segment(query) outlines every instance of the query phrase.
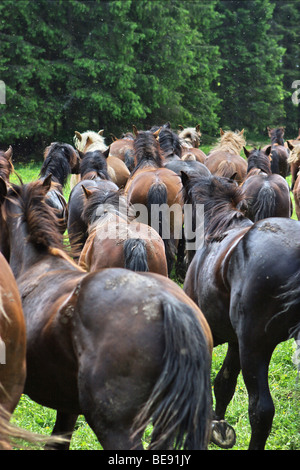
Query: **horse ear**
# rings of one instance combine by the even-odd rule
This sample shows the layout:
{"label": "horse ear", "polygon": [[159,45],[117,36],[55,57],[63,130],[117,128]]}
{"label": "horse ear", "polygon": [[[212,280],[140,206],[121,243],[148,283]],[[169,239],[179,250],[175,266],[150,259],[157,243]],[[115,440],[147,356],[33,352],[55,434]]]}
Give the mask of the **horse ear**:
{"label": "horse ear", "polygon": [[271,147],[272,149],[271,145],[267,147],[265,151],[266,156],[267,155],[270,155],[271,151]]}
{"label": "horse ear", "polygon": [[11,160],[13,154],[13,150],[11,144],[5,153],[4,151],[4,155],[7,160]]}
{"label": "horse ear", "polygon": [[246,158],[248,158],[250,154],[250,152],[245,148],[247,147],[243,147]]}
{"label": "horse ear", "polygon": [[189,176],[186,172],[181,170],[179,175],[181,179],[182,183],[183,186],[185,187],[189,181]]}
{"label": "horse ear", "polygon": [[242,135],[244,134],[244,129],[242,129],[239,134]]}
{"label": "horse ear", "polygon": [[237,172],[236,172],[232,174],[229,179],[232,181],[234,181],[237,175]]}
{"label": "horse ear", "polygon": [[200,124],[197,124],[195,128],[197,132],[200,132]]}
{"label": "horse ear", "polygon": [[220,130],[220,134],[222,137],[225,133],[221,127]]}
{"label": "horse ear", "polygon": [[134,124],[133,127],[133,133],[136,137],[138,135],[138,131],[136,126]]}
{"label": "horse ear", "polygon": [[0,179],[0,203],[1,205],[4,201],[7,194],[7,187],[5,182],[3,178],[1,176]]}
{"label": "horse ear", "polygon": [[294,149],[294,145],[289,141],[287,141],[288,148],[292,151]]}
{"label": "horse ear", "polygon": [[80,142],[82,139],[82,138],[81,134],[77,131],[75,131],[75,135]]}
{"label": "horse ear", "polygon": [[98,134],[101,136],[103,136],[104,132],[104,129],[100,130],[99,129]]}
{"label": "horse ear", "polygon": [[[179,130],[182,131],[184,130],[184,127],[182,125],[178,125]],[[300,133],[300,128],[299,130],[299,135]]]}
{"label": "horse ear", "polygon": [[154,137],[157,139],[160,133],[161,129],[160,127],[158,130],[153,133]]}
{"label": "horse ear", "polygon": [[49,191],[51,186],[52,174],[49,174],[43,181],[42,187],[43,186],[46,190],[47,193]]}
{"label": "horse ear", "polygon": [[83,185],[82,184],[82,188],[86,198],[88,199],[91,195],[92,193],[93,192],[88,189]]}
{"label": "horse ear", "polygon": [[110,147],[109,147],[104,151],[102,152],[103,156],[107,159],[109,155],[110,151]]}

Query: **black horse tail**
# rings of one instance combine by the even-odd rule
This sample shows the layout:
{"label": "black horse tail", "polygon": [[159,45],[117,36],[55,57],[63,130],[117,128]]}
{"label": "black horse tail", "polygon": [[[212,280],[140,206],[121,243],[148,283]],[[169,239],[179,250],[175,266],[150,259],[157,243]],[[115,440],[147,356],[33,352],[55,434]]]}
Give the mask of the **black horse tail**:
{"label": "black horse tail", "polygon": [[266,218],[275,216],[276,202],[276,194],[274,188],[267,184],[260,189],[255,202],[252,208],[254,216],[254,222]]}
{"label": "black horse tail", "polygon": [[163,368],[160,376],[147,402],[135,420],[135,432],[140,432],[151,422],[153,426],[152,436],[149,450],[166,449],[174,443],[175,448],[187,450],[203,450],[207,448],[210,435],[212,402],[210,379],[211,357],[207,341],[201,325],[192,308],[165,293],[162,304],[164,323],[165,347]]}
{"label": "black horse tail", "polygon": [[147,257],[147,253],[145,240],[137,238],[130,238],[125,241],[124,246],[124,253],[125,263],[124,267],[133,271],[137,271],[148,272],[149,270]]}
{"label": "black horse tail", "polygon": [[[148,193],[147,203],[147,207],[149,218],[149,225],[156,229],[159,234],[163,240],[165,247],[166,256],[168,267],[168,274],[170,275],[174,261],[175,255],[175,250],[174,241],[169,233],[170,223],[169,215],[166,210],[159,210],[160,206],[167,205],[167,197],[168,199],[167,189],[166,185],[162,182],[152,183]],[[164,231],[164,227],[165,229],[165,234]]]}

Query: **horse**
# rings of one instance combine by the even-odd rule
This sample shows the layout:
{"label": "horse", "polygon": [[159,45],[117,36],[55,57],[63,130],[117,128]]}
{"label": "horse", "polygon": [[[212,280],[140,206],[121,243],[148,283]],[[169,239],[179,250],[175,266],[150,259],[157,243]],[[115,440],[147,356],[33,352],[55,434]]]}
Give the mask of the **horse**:
{"label": "horse", "polygon": [[269,217],[291,217],[293,208],[290,194],[289,185],[281,175],[272,173],[270,157],[260,150],[254,149],[250,152],[245,148],[244,150],[248,163],[247,175],[241,186],[244,197],[242,204],[245,215],[254,222]]}
{"label": "horse", "polygon": [[9,184],[10,176],[14,171],[14,166],[12,162],[13,151],[12,146],[8,146],[10,147],[5,151],[0,149],[0,177],[5,180],[7,184]]}
{"label": "horse", "polygon": [[295,204],[295,210],[297,218],[300,222],[300,176],[300,172],[298,176],[296,179],[293,189],[293,193]]}
{"label": "horse", "polygon": [[[83,154],[96,150],[100,150],[102,153],[109,152],[109,147],[105,144],[105,140],[103,136],[103,130],[97,132],[91,131],[87,131],[83,133],[79,133],[78,131],[75,131],[74,142],[76,148]],[[124,187],[129,177],[130,172],[125,164],[121,159],[111,155],[108,155],[107,159],[108,171],[110,177],[114,183],[118,185],[120,188]]]}
{"label": "horse", "polygon": [[228,342],[228,349],[226,357],[214,383],[214,390],[216,401],[214,418],[223,420],[228,405],[233,397],[238,375],[241,369],[249,398],[249,416],[251,428],[250,450],[263,450],[272,426],[274,411],[274,405],[268,386],[268,367],[275,347],[280,343],[290,338],[299,321],[300,293],[299,283],[300,267],[300,222],[287,218],[269,218],[253,223],[237,208],[243,198],[241,188],[228,179],[214,176],[195,179],[183,174],[184,202],[194,205],[204,204],[204,241],[197,251],[188,269],[183,289],[201,309],[211,328],[215,346]]}
{"label": "horse", "polygon": [[[0,253],[0,290],[1,294],[0,299],[0,450],[11,449],[10,437],[16,437],[16,433],[9,423],[11,416],[15,409],[23,392],[25,383],[26,373],[26,329],[21,300],[16,282],[10,266],[2,253]],[[0,184],[2,193],[5,197],[7,191],[5,179],[0,178]]]}
{"label": "horse", "polygon": [[67,211],[67,202],[64,196],[63,191],[70,174],[75,174],[79,172],[80,158],[78,153],[71,144],[55,142],[45,148],[43,163],[39,173],[39,179],[44,179],[51,174],[52,176],[52,184],[47,196],[47,202],[54,210],[61,223],[61,232],[64,233],[67,227],[67,220],[68,216]]}
{"label": "horse", "polygon": [[[142,450],[141,437],[150,420],[153,426],[150,450],[161,450],[171,447],[187,449],[207,449],[211,427],[212,400],[210,382],[212,339],[209,327],[200,310],[178,285],[166,277],[152,273],[138,273],[122,268],[111,268],[88,274],[72,261],[63,249],[56,218],[44,200],[51,183],[50,178],[11,188],[2,206],[3,223],[7,224],[8,238],[2,240],[10,246],[9,262],[17,283],[21,298],[26,325],[26,348],[27,371],[24,392],[33,400],[42,405],[57,410],[57,417],[53,432],[62,434],[70,438],[78,415],[82,414],[105,450]],[[65,444],[56,448],[65,449],[70,448]]]}
{"label": "horse", "polygon": [[82,189],[83,185],[88,189],[101,187],[105,191],[118,190],[118,187],[110,178],[107,167],[107,150],[103,152],[96,150],[97,151],[87,152],[83,157],[80,164],[80,176],[81,180],[73,187],[70,193],[68,201],[67,210],[68,214],[67,227],[70,245],[72,250],[73,258],[78,261],[81,252],[88,237],[88,225],[83,221],[82,216],[85,199],[84,194]]}
{"label": "horse", "polygon": [[135,166],[125,187],[124,192],[132,206],[142,207],[146,209],[147,215],[140,214],[139,221],[155,228],[164,241],[166,254],[168,265],[168,273],[170,274],[174,263],[178,241],[181,237],[183,220],[181,191],[182,187],[181,180],[179,176],[171,170],[164,167],[164,159],[157,139],[160,129],[154,133],[151,131],[139,131],[134,142],[134,156]]}
{"label": "horse", "polygon": [[113,142],[109,145],[109,156],[121,159],[125,164],[130,172],[133,170],[134,166],[133,157],[133,153],[134,137],[133,133],[125,133],[120,139],[114,138]]}
{"label": "horse", "polygon": [[154,229],[147,225],[136,222],[130,215],[130,208],[126,199],[119,190],[105,191],[100,188],[88,190],[83,184],[82,188],[86,197],[82,218],[88,227],[89,236],[82,250],[78,265],[90,272],[109,267],[122,267],[136,271],[154,272],[162,275],[167,276],[167,264],[163,240]]}
{"label": "horse", "polygon": [[[286,178],[290,172],[288,163],[289,151],[285,146],[284,139],[284,127],[275,128],[271,128],[267,127],[268,133],[271,140],[271,151],[270,155],[272,159],[271,162],[271,167],[272,173],[280,174],[282,177]],[[269,152],[269,146],[266,146],[261,150]]]}
{"label": "horse", "polygon": [[300,143],[299,141],[297,145],[290,144],[292,143],[288,141],[287,143],[290,151],[287,162],[288,162],[290,168],[291,176],[291,190],[293,191],[294,187],[300,167]]}
{"label": "horse", "polygon": [[161,151],[165,162],[176,160],[180,160],[182,152],[179,136],[169,128],[162,128],[158,135],[158,140]]}
{"label": "horse", "polygon": [[201,140],[200,124],[193,128],[193,127],[184,128],[183,126],[179,125],[178,135],[180,140],[181,146],[181,152],[182,156],[189,154],[193,154],[198,162],[204,163],[206,158],[206,154],[199,148]]}
{"label": "horse", "polygon": [[204,163],[207,166],[211,173],[217,176],[222,176],[230,178],[234,176],[239,185],[241,184],[245,177],[247,172],[247,163],[244,158],[240,154],[242,150],[246,145],[246,142],[244,138],[244,130],[235,132],[231,131],[224,132],[221,128],[220,131],[220,139],[218,144],[211,149]]}

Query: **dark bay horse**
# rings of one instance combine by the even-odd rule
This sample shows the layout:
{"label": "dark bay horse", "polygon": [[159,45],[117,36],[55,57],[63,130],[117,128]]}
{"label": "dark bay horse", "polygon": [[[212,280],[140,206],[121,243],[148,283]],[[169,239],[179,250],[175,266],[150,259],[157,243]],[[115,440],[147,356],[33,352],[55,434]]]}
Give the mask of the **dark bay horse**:
{"label": "dark bay horse", "polygon": [[291,190],[293,190],[298,174],[300,170],[300,142],[296,145],[294,145],[289,142],[288,141],[288,146],[290,150],[290,153],[287,161],[289,165],[291,174]]}
{"label": "dark bay horse", "polygon": [[174,160],[180,160],[182,154],[182,150],[179,137],[171,128],[164,127],[160,131],[158,136],[158,140],[161,151],[165,162],[168,162]]}
{"label": "dark bay horse", "polygon": [[85,199],[84,193],[82,189],[83,184],[88,189],[100,187],[107,191],[114,190],[118,190],[118,187],[110,178],[107,166],[107,150],[103,152],[96,150],[94,151],[85,153],[80,163],[80,168],[79,172],[80,176],[80,180],[72,189],[69,196],[67,208],[68,215],[67,226],[69,240],[74,259],[78,260],[82,249],[88,237],[88,227],[82,218]]}
{"label": "dark bay horse", "polygon": [[81,253],[78,265],[90,272],[105,268],[116,267],[122,267],[136,271],[154,272],[166,276],[168,275],[164,244],[158,233],[150,226],[136,222],[130,215],[130,209],[127,199],[117,190],[108,191],[100,188],[89,190],[82,185],[86,198],[82,218],[88,227],[89,235]]}
{"label": "dark bay horse", "polygon": [[213,175],[231,178],[234,176],[239,185],[241,184],[245,177],[247,172],[247,163],[243,157],[240,154],[243,149],[246,145],[246,142],[244,138],[244,130],[237,132],[228,131],[224,132],[221,128],[220,133],[221,136],[219,142],[209,153],[204,163]]}
{"label": "dark bay horse", "polygon": [[247,175],[241,186],[244,197],[243,204],[243,210],[248,218],[254,222],[269,217],[290,217],[293,211],[288,182],[280,175],[272,173],[270,157],[262,151],[255,149],[251,151],[244,149],[248,163]]}
{"label": "dark bay horse", "polygon": [[78,153],[74,148],[74,147],[66,143],[53,142],[44,150],[44,160],[38,177],[42,180],[52,174],[52,183],[47,196],[47,202],[54,210],[61,223],[61,232],[64,233],[67,227],[67,202],[64,196],[64,188],[70,174],[76,174],[79,172],[80,158]]}
{"label": "dark bay horse", "polygon": [[153,273],[138,273],[125,269],[106,269],[93,273],[86,273],[75,264],[62,249],[61,237],[53,211],[44,201],[50,186],[49,178],[11,189],[2,206],[2,212],[9,236],[3,242],[9,243],[11,268],[15,276],[22,301],[27,333],[27,374],[24,392],[36,402],[57,410],[57,418],[54,431],[71,435],[78,415],[83,414],[105,450],[116,450],[142,449],[141,438],[147,424],[151,421],[153,425],[151,449],[166,449],[170,446],[186,449],[205,449],[209,438],[211,423],[211,403],[210,370],[212,339],[208,324],[196,304],[170,279]]}
{"label": "dark bay horse", "polygon": [[134,151],[135,167],[125,187],[124,192],[128,199],[131,205],[141,208],[144,207],[147,213],[145,217],[139,217],[139,221],[151,226],[155,228],[164,241],[166,254],[168,265],[168,273],[170,274],[174,263],[178,242],[181,236],[183,219],[182,206],[182,198],[181,193],[182,185],[180,177],[175,173],[164,166],[164,159],[157,138],[161,129],[155,132],[147,131],[142,131],[138,132],[134,142]]}
{"label": "dark bay horse", "polygon": [[204,314],[211,328],[215,346],[228,342],[228,351],[222,367],[215,380],[214,389],[216,400],[215,414],[217,419],[223,419],[228,405],[234,394],[238,374],[241,369],[249,397],[249,416],[251,427],[251,437],[249,449],[264,449],[273,421],[274,407],[268,384],[268,368],[274,348],[281,342],[290,338],[300,319],[300,222],[287,218],[270,218],[254,223],[249,220],[237,208],[243,197],[241,188],[228,179],[215,177],[197,179],[183,175],[184,185],[184,199],[186,203],[197,204],[204,204],[204,232],[205,238],[202,248],[198,249],[188,270],[184,285],[184,291],[197,303]]}
{"label": "dark bay horse", "polygon": [[[289,152],[288,148],[285,146],[284,137],[284,133],[285,131],[283,127],[273,128],[267,128],[271,143],[271,151],[270,155],[272,160],[271,161],[271,167],[272,173],[280,174],[282,177],[286,178],[290,171],[288,162]],[[270,151],[268,146],[264,148],[263,147],[263,151]]]}

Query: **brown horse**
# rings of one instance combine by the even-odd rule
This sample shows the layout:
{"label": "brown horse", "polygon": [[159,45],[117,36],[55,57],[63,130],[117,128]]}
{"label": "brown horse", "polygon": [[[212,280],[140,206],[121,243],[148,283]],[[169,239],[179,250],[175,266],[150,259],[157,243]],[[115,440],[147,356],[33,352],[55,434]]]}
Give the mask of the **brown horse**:
{"label": "brown horse", "polygon": [[125,164],[130,172],[133,170],[134,166],[133,156],[134,134],[132,133],[126,133],[120,139],[115,138],[109,147],[109,156],[121,159]]}
{"label": "brown horse", "polygon": [[125,188],[124,193],[127,197],[130,204],[139,208],[145,208],[147,213],[139,216],[139,221],[151,226],[155,228],[164,241],[166,254],[168,265],[168,273],[170,274],[174,263],[177,245],[182,233],[182,226],[183,220],[181,191],[182,185],[180,177],[171,170],[163,167],[164,161],[159,144],[157,139],[160,129],[155,133],[148,131],[140,131],[137,136],[134,143],[134,150],[135,168],[130,177]]}
{"label": "brown horse", "polygon": [[67,208],[68,216],[67,227],[70,245],[72,249],[72,253],[75,260],[79,259],[80,253],[88,237],[88,225],[83,221],[82,216],[85,199],[82,187],[84,185],[88,189],[100,187],[106,191],[117,190],[118,186],[110,180],[107,167],[107,158],[104,153],[98,150],[86,153],[80,163],[80,176],[81,180],[73,187],[70,193]]}
{"label": "brown horse", "polygon": [[0,150],[0,176],[8,185],[10,177],[10,176],[14,171],[14,167],[12,162],[12,158],[13,152],[11,145],[6,151]]}
{"label": "brown horse", "polygon": [[[275,128],[271,128],[267,127],[268,133],[271,140],[271,151],[270,155],[272,160],[271,161],[271,167],[272,173],[280,174],[282,177],[286,178],[290,172],[288,163],[289,151],[285,145],[284,138],[284,133],[285,131],[283,127]],[[264,151],[270,151],[268,146],[261,149]]]}
{"label": "brown horse", "polygon": [[[19,401],[21,394],[23,393],[26,375],[26,340],[25,323],[20,296],[16,282],[10,267],[1,252],[0,255],[0,289],[1,293],[0,302],[1,306],[0,311],[0,450],[11,448],[10,437],[17,437],[13,429],[9,427],[9,420]],[[5,182],[1,179],[1,190],[5,192]]]}
{"label": "brown horse", "polygon": [[249,416],[251,427],[251,437],[249,449],[264,449],[272,424],[274,413],[274,407],[268,384],[268,368],[275,347],[281,342],[293,337],[299,324],[300,290],[300,222],[287,218],[269,218],[253,223],[237,208],[243,198],[241,188],[228,179],[213,176],[206,178],[184,178],[184,199],[187,204],[204,204],[204,243],[197,251],[189,267],[184,284],[184,290],[201,308],[212,330],[215,346],[228,342],[228,352],[214,385],[216,400],[215,414],[217,419],[223,419],[228,405],[233,396],[238,375],[241,369],[249,397]]}
{"label": "brown horse", "polygon": [[297,177],[298,173],[300,169],[300,142],[296,145],[292,145],[288,140],[288,146],[290,150],[291,151],[287,161],[290,167],[291,175],[291,190],[293,190]]}
{"label": "brown horse", "polygon": [[11,189],[2,207],[9,236],[7,240],[10,248],[10,264],[15,276],[22,300],[27,336],[27,374],[24,392],[37,402],[57,410],[57,418],[54,431],[71,435],[78,415],[83,414],[105,450],[142,448],[141,437],[150,419],[153,426],[151,449],[166,449],[170,446],[186,449],[206,449],[211,425],[211,403],[210,368],[212,339],[207,323],[199,309],[178,285],[166,277],[151,273],[136,273],[122,268],[104,269],[95,273],[86,273],[73,262],[62,249],[56,218],[44,199],[50,184],[47,178],[44,182],[37,181]]}
{"label": "brown horse", "polygon": [[[83,133],[75,132],[74,143],[77,149],[83,154],[97,150],[99,150],[103,153],[110,150],[106,144],[103,135],[103,129],[97,133],[92,131],[87,131]],[[110,155],[107,157],[108,172],[113,182],[118,185],[119,188],[123,188],[129,178],[130,172],[124,162],[120,159],[114,156]]]}
{"label": "brown horse", "polygon": [[300,173],[296,179],[293,190],[293,194],[295,203],[295,209],[296,215],[298,220],[300,220]]}
{"label": "brown horse", "polygon": [[209,153],[204,163],[207,166],[211,173],[217,176],[221,176],[231,178],[234,176],[239,185],[241,184],[245,177],[247,172],[247,163],[243,157],[240,154],[246,144],[244,137],[244,130],[235,132],[230,131],[224,132],[221,128],[220,133],[221,137],[219,143]]}
{"label": "brown horse", "polygon": [[148,271],[167,276],[167,264],[164,245],[163,241],[156,231],[147,225],[138,223],[130,217],[130,208],[125,198],[116,190],[108,192],[100,188],[90,191],[83,185],[86,201],[82,216],[83,221],[87,224],[89,231],[89,236],[82,250],[78,265],[90,272],[104,268],[115,267],[122,267],[136,271]]}
{"label": "brown horse", "polygon": [[195,156],[196,161],[202,162],[203,164],[206,158],[206,154],[199,148],[201,140],[201,136],[200,125],[198,124],[195,128],[191,127],[185,128],[180,124],[178,134],[180,140],[181,146],[181,153],[183,158],[187,154],[191,154]]}
{"label": "brown horse", "polygon": [[271,168],[271,162],[269,156],[259,150],[255,149],[250,152],[244,148],[248,163],[247,176],[241,186],[244,197],[242,204],[243,210],[248,218],[254,222],[269,217],[290,217],[292,214],[292,205],[288,183],[281,175],[272,173]]}

